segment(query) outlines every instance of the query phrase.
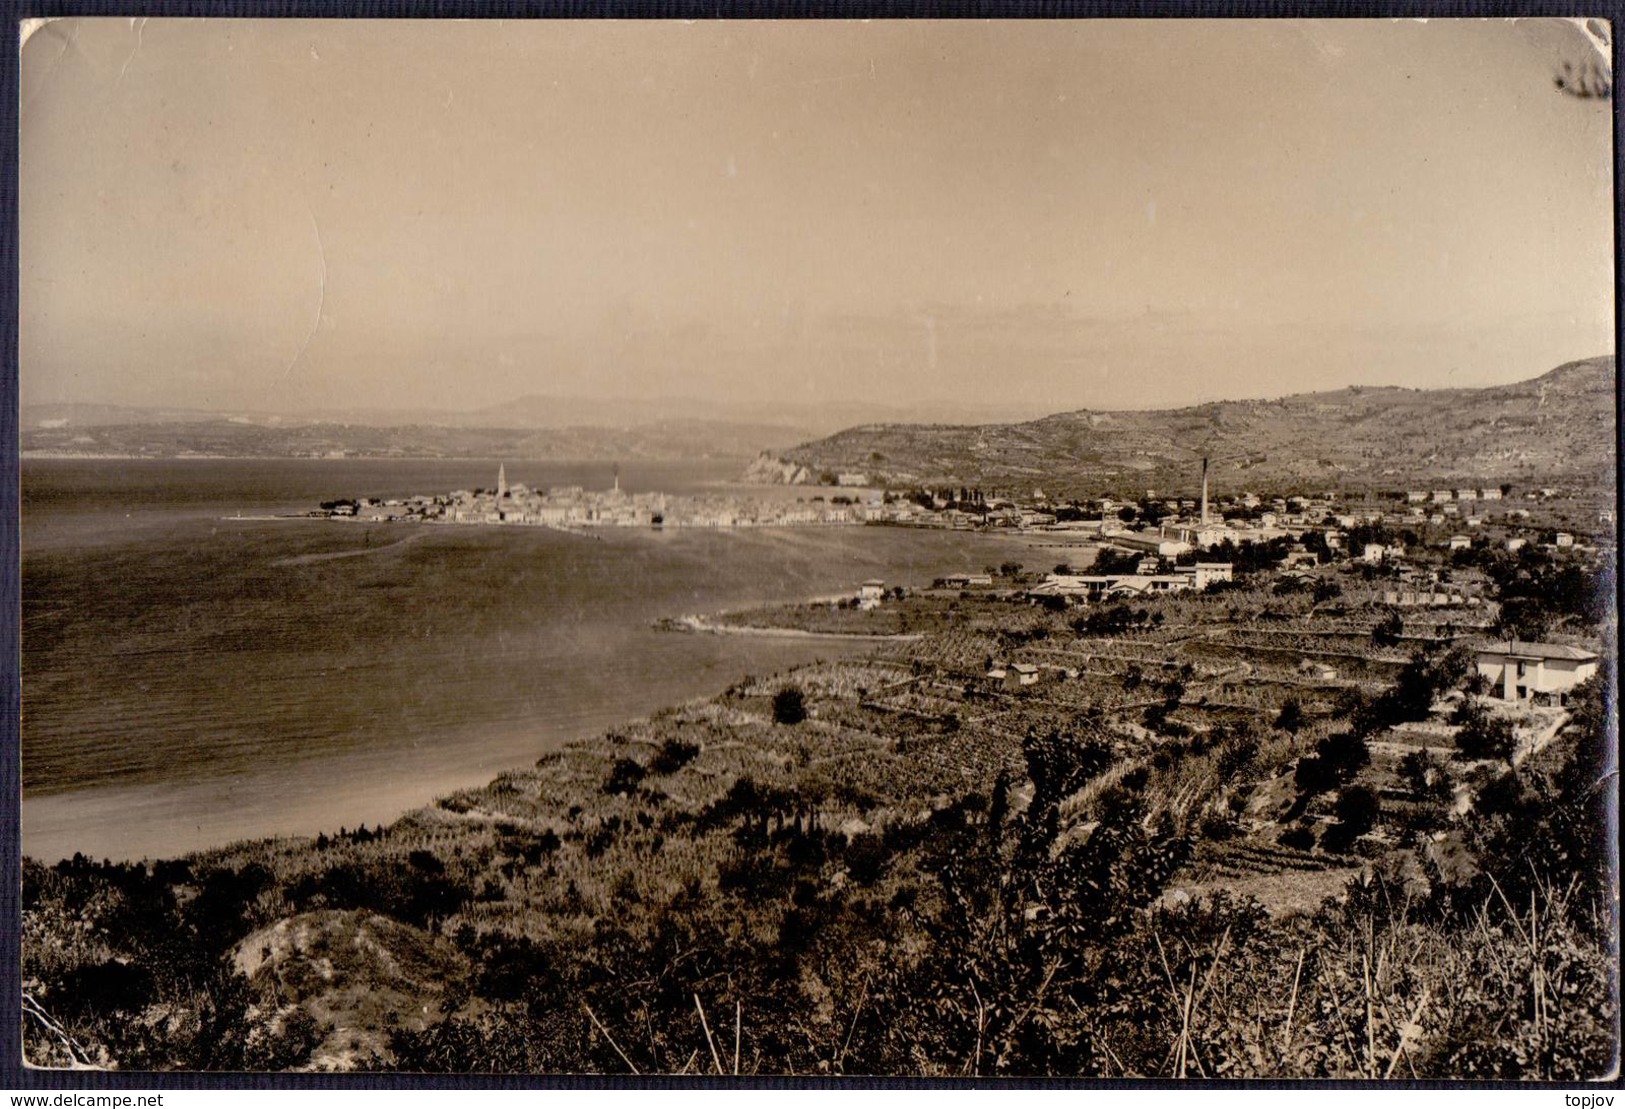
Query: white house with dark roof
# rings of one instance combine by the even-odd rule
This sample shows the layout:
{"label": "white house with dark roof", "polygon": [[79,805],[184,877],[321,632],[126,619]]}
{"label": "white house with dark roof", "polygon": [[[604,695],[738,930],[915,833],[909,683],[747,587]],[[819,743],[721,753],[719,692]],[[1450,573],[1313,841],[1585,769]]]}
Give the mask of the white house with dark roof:
{"label": "white house with dark roof", "polygon": [[1488,680],[1501,698],[1508,701],[1543,700],[1560,705],[1567,693],[1597,672],[1598,654],[1581,648],[1564,645],[1513,640],[1500,642],[1478,650],[1477,672]]}

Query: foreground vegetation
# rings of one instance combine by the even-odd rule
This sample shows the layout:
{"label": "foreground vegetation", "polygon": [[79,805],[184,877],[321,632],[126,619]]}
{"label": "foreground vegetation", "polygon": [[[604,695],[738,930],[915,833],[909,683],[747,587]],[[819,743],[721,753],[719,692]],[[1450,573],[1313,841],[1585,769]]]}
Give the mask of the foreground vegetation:
{"label": "foreground vegetation", "polygon": [[[1607,860],[1607,810],[1615,789],[1609,676],[1587,683],[1565,711],[1513,712],[1480,696],[1463,646],[1495,630],[1462,614],[1414,615],[1396,625],[1355,572],[1293,583],[1261,570],[1247,581],[1209,593],[1073,611],[998,591],[915,595],[906,609],[930,634],[864,659],[743,681],[719,698],[666,711],[377,829],[248,844],[160,864],[24,865],[25,1041],[30,1060],[49,1065],[216,1069],[354,1068],[429,1071],[1586,1079],[1606,1072],[1614,1054],[1617,888]],[[1020,660],[1039,668],[1039,684],[1011,687],[988,672]],[[1305,677],[1297,661],[1338,659],[1340,679]],[[1554,634],[1596,635],[1581,613]]]}

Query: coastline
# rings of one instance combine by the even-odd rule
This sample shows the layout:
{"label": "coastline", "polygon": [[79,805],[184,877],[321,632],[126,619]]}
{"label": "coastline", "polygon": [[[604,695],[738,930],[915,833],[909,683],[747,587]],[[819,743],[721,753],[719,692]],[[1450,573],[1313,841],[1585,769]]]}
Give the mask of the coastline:
{"label": "coastline", "polygon": [[699,615],[691,615],[678,618],[659,621],[656,626],[661,630],[699,634],[752,636],[757,637],[885,643],[917,642],[923,638],[923,633],[876,634],[808,631],[800,629],[753,625],[735,625],[723,624]]}

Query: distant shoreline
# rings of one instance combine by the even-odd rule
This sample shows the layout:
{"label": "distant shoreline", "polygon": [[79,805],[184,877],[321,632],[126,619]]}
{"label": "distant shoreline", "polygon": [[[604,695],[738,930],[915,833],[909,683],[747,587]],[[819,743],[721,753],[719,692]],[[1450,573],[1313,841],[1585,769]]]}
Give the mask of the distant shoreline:
{"label": "distant shoreline", "polygon": [[655,626],[661,630],[698,634],[755,636],[759,637],[846,641],[853,642],[915,642],[923,638],[923,633],[895,633],[823,632],[756,625],[736,625],[724,624],[696,615],[658,620]]}
{"label": "distant shoreline", "polygon": [[533,457],[509,454],[493,455],[373,455],[336,457],[281,454],[190,454],[158,455],[123,453],[77,452],[24,449],[19,452],[19,460],[68,461],[137,461],[160,462],[224,461],[335,463],[510,463],[558,465],[608,465],[618,462],[629,465],[692,465],[748,463],[749,455],[648,457],[640,456],[629,458],[619,455],[576,457]]}

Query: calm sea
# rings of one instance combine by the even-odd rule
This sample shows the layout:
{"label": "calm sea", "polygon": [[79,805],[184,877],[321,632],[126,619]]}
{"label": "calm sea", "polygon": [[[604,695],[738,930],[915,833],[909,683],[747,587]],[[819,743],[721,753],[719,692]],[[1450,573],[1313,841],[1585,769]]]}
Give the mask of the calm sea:
{"label": "calm sea", "polygon": [[[311,833],[380,820],[661,706],[719,691],[746,674],[763,674],[861,649],[853,644],[683,635],[653,631],[655,618],[843,590],[870,576],[907,584],[1021,555],[1020,541],[897,529],[823,528],[659,532],[612,528],[590,538],[537,529],[238,520],[229,517],[305,510],[321,500],[353,495],[389,496],[495,484],[492,465],[467,462],[26,460],[23,465],[23,851],[47,861],[77,852],[120,859],[173,854],[252,836]],[[622,488],[687,492],[724,484],[739,467],[713,463],[623,466]],[[610,484],[609,465],[511,464],[507,478],[537,487]],[[753,495],[811,495],[804,491],[756,490]]]}

